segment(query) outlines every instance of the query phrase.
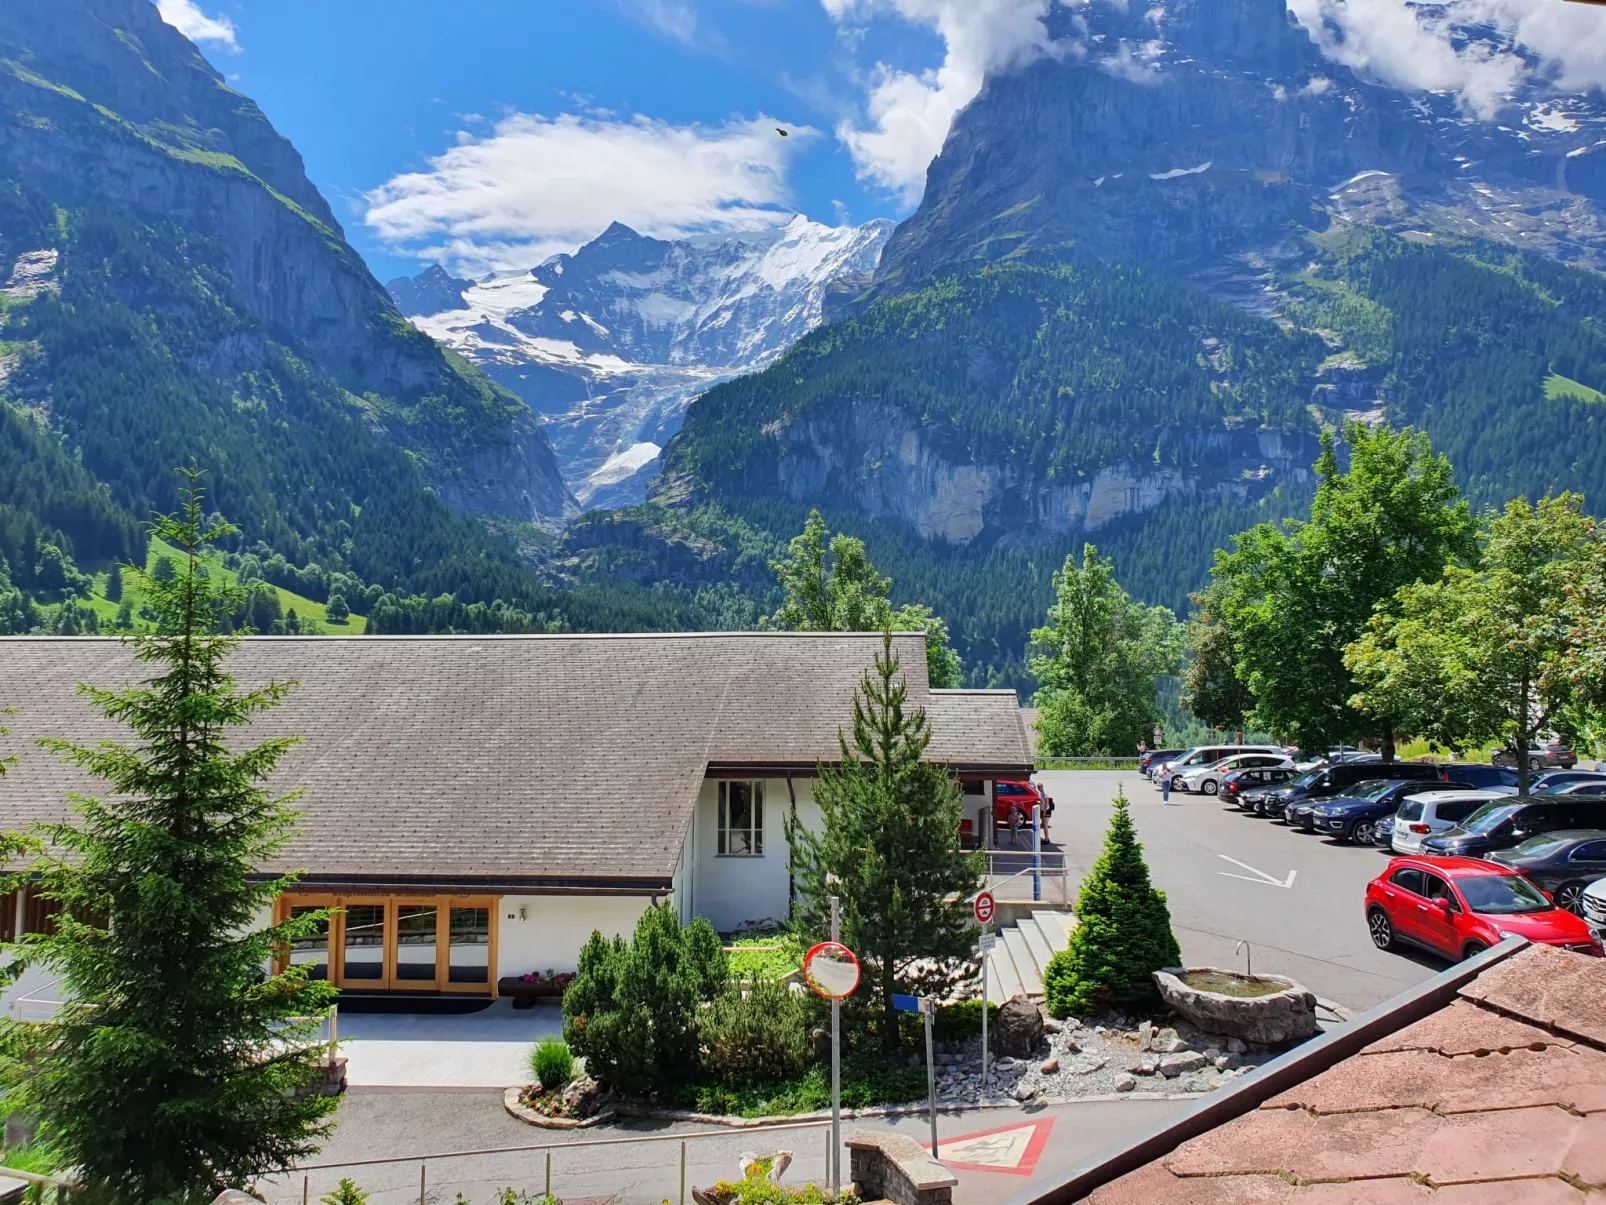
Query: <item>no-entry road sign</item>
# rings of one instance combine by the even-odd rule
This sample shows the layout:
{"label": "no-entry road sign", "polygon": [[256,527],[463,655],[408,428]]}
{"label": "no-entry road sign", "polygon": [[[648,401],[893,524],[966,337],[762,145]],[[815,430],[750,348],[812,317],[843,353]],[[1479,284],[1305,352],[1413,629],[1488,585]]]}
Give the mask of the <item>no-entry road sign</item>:
{"label": "no-entry road sign", "polygon": [[995,903],[993,895],[989,892],[983,891],[976,896],[974,902],[974,914],[977,921],[981,924],[986,925],[992,921],[995,911]]}

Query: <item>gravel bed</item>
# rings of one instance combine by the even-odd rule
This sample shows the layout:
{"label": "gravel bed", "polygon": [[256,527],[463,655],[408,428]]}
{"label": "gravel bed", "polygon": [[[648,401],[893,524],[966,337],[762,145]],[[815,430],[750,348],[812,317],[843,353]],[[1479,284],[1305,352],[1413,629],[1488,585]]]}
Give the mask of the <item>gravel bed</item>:
{"label": "gravel bed", "polygon": [[1044,1037],[1029,1058],[994,1057],[985,1086],[980,1081],[981,1038],[936,1043],[939,1102],[951,1104],[1034,1100],[1047,1103],[1120,1093],[1156,1095],[1209,1091],[1248,1073],[1282,1051],[1198,1031],[1175,1017],[1154,1022],[1118,1016],[1046,1022]]}

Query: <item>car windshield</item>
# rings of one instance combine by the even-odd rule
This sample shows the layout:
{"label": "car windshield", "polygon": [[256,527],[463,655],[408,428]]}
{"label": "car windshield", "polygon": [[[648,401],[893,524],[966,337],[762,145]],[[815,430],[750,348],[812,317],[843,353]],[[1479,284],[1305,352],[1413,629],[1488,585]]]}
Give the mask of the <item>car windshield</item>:
{"label": "car windshield", "polygon": [[1376,800],[1390,792],[1398,784],[1388,780],[1374,780],[1361,783],[1346,793],[1353,798],[1368,800]]}
{"label": "car windshield", "polygon": [[1482,806],[1460,823],[1464,830],[1475,833],[1486,833],[1497,827],[1516,812],[1516,807],[1508,804],[1504,805],[1491,802]]}
{"label": "car windshield", "polygon": [[1566,845],[1573,838],[1551,834],[1543,834],[1528,839],[1515,847],[1514,852],[1525,857],[1540,857],[1545,856]]}
{"label": "car windshield", "polygon": [[1555,906],[1523,878],[1512,875],[1478,874],[1459,878],[1457,885],[1469,909],[1476,913],[1500,915],[1549,911]]}
{"label": "car windshield", "polygon": [[1300,787],[1306,787],[1311,785],[1318,781],[1326,772],[1326,768],[1318,768],[1309,771],[1295,780],[1294,785]]}

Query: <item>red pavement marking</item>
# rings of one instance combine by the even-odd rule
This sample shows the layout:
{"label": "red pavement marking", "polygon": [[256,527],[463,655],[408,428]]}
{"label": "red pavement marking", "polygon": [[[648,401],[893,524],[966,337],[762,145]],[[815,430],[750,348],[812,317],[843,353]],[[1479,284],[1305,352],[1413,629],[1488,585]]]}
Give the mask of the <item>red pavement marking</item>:
{"label": "red pavement marking", "polygon": [[[939,1162],[951,1169],[1027,1176],[1031,1176],[1045,1147],[1054,1124],[1054,1118],[1045,1118],[1029,1122],[1013,1124],[973,1133],[945,1138],[940,1141],[939,1151],[959,1145],[975,1139],[1030,1129],[1033,1133],[1016,1165],[1011,1167],[955,1161],[939,1157]],[[923,1143],[923,1147],[930,1148],[930,1143]]]}

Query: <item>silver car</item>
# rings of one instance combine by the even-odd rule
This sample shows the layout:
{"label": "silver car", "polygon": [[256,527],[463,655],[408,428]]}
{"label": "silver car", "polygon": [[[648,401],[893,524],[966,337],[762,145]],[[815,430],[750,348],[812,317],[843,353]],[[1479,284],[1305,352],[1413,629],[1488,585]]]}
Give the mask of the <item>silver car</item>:
{"label": "silver car", "polygon": [[1394,818],[1390,846],[1396,854],[1417,855],[1422,852],[1422,842],[1429,836],[1447,831],[1485,803],[1512,794],[1506,787],[1476,790],[1462,788],[1426,791],[1406,796],[1401,802]]}

